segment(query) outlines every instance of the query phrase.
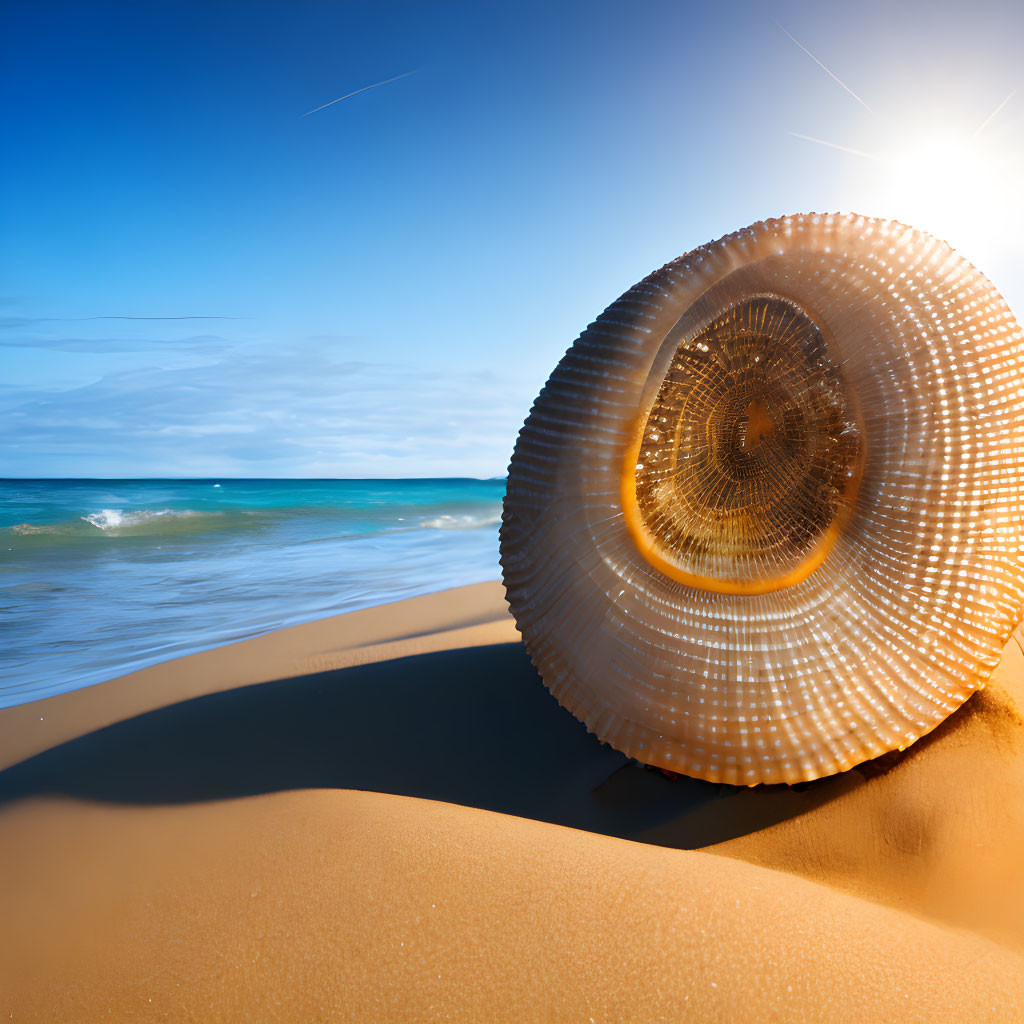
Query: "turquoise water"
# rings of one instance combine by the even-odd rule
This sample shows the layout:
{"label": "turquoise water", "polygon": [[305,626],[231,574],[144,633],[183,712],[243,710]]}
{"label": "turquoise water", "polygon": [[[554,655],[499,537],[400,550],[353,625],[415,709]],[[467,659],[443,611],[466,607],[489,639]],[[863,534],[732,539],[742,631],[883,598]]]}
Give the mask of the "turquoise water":
{"label": "turquoise water", "polygon": [[0,708],[96,683],[149,664],[328,615],[455,586],[499,577],[497,533],[505,480],[0,480]]}

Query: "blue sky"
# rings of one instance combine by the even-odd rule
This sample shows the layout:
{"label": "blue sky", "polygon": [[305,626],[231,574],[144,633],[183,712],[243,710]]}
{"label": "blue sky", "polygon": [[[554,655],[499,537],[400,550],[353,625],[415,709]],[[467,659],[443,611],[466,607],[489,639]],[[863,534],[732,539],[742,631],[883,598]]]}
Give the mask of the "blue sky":
{"label": "blue sky", "polygon": [[[604,3],[200,2],[61,3],[7,2],[0,15],[0,86],[5,111],[0,186],[0,476],[500,476],[532,400],[561,355],[587,323],[637,279],[690,248],[764,217],[811,210],[847,210],[896,217],[946,237],[991,277],[1018,312],[1023,311],[1024,148],[1023,7],[1014,3]],[[416,72],[303,117],[336,97],[409,71]]]}

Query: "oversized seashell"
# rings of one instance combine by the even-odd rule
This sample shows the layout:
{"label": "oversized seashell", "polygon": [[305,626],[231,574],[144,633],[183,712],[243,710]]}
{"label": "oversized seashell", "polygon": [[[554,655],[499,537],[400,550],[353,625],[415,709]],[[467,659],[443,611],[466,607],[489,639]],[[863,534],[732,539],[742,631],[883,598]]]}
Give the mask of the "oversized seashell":
{"label": "oversized seashell", "polygon": [[501,529],[501,558],[508,599],[531,657],[549,689],[602,740],[640,761],[712,781],[745,784],[809,781],[909,744],[931,730],[987,682],[1022,611],[1024,561],[1019,534],[1024,463],[1024,338],[1007,305],[986,278],[941,241],[898,223],[851,215],[800,215],[756,224],[678,258],[626,292],[581,335],[554,371],[526,419],[511,461]]}

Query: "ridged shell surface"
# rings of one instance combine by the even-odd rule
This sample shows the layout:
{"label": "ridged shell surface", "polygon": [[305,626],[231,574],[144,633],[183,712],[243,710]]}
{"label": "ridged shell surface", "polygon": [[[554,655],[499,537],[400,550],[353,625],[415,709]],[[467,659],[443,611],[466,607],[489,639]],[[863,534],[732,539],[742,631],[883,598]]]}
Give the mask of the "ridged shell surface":
{"label": "ridged shell surface", "polygon": [[643,762],[713,781],[743,784],[803,781],[834,773],[918,740],[985,684],[1022,612],[1021,488],[1024,481],[1024,338],[1008,307],[986,278],[941,241],[898,223],[858,216],[808,214],[761,222],[686,254],[635,285],[590,325],[559,363],[530,411],[511,460],[501,531],[501,558],[508,600],[534,664],[557,699],[602,740]]}

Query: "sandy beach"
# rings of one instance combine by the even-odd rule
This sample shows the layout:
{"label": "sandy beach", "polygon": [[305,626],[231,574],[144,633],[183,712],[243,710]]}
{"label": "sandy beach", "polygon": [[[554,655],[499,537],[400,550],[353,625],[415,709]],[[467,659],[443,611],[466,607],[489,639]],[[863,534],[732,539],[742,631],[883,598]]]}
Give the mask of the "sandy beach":
{"label": "sandy beach", "polygon": [[45,1021],[144,1020],[561,1021],[1020,1020],[1024,1003],[1024,655],[1012,640],[990,687],[910,749],[813,784],[745,789],[663,776],[600,744],[547,693],[525,654],[497,583],[490,582],[334,617],[158,665],[99,685],[0,712],[0,1019]]}

